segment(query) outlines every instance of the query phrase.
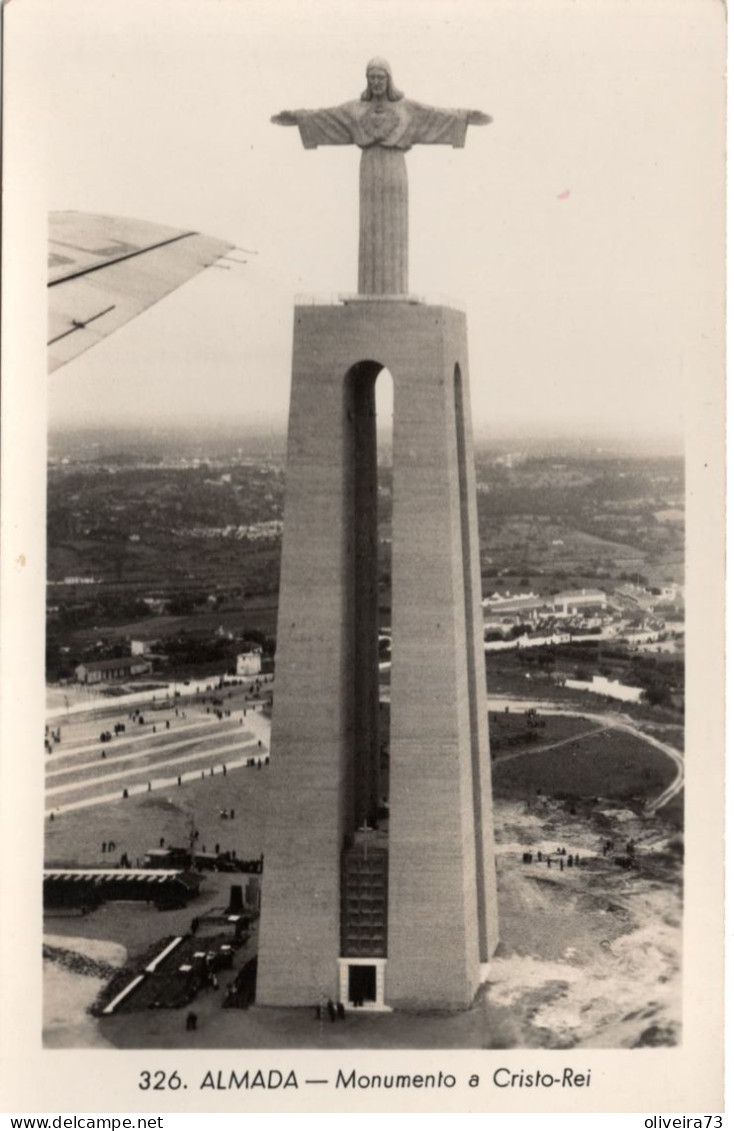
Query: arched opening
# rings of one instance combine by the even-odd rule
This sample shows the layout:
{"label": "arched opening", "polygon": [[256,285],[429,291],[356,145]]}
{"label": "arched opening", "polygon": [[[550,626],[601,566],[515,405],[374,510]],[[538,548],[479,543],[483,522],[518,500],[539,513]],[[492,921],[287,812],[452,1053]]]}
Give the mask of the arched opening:
{"label": "arched opening", "polygon": [[392,376],[378,361],[364,360],[352,366],[346,376],[347,433],[349,446],[347,503],[352,545],[352,572],[347,619],[351,632],[353,682],[352,693],[352,792],[355,830],[364,827],[374,828],[386,800],[385,773],[388,737],[388,711],[381,718],[380,697],[381,660],[383,680],[388,673],[391,606],[390,600],[392,468]]}

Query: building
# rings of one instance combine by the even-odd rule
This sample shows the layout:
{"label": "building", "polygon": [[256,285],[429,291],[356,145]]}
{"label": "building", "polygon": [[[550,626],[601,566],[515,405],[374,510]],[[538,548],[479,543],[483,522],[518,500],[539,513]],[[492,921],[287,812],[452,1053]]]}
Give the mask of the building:
{"label": "building", "polygon": [[75,667],[75,676],[77,681],[84,684],[91,684],[95,683],[129,679],[135,676],[151,673],[152,665],[150,661],[139,656],[126,657],[81,663]]}
{"label": "building", "polygon": [[556,615],[571,616],[586,612],[592,609],[604,610],[607,605],[607,595],[605,591],[588,589],[584,588],[580,590],[563,592],[556,595],[553,599],[553,609]]}
{"label": "building", "polygon": [[146,870],[125,868],[97,869],[63,869],[45,869],[43,877],[43,908],[70,907],[95,907],[106,901],[141,901],[153,903],[161,909],[184,907],[198,892],[202,879],[197,873],[170,869]]}
{"label": "building", "polygon": [[501,595],[495,592],[491,597],[483,599],[482,605],[488,615],[492,617],[503,617],[510,616],[530,621],[535,621],[544,616],[548,615],[552,608],[552,603],[550,599],[541,597],[534,593],[510,594]]}
{"label": "building", "polygon": [[157,597],[143,597],[143,602],[149,609],[152,614],[157,615],[163,615],[168,609],[170,605],[170,601],[168,599]]}
{"label": "building", "polygon": [[580,690],[628,702],[636,703],[640,702],[644,693],[644,689],[623,684],[616,680],[612,680],[600,675],[595,675],[590,682],[576,679],[566,679],[564,683],[565,688]]}
{"label": "building", "polygon": [[236,660],[236,674],[239,676],[247,676],[258,675],[262,669],[262,653],[261,649],[253,649],[253,650],[238,654]]}

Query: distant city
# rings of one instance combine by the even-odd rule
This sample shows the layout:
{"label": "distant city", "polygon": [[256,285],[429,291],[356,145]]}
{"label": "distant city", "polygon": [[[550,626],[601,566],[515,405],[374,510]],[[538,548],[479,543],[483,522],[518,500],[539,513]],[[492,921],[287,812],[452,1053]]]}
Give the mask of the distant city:
{"label": "distant city", "polygon": [[[274,653],[284,493],[285,437],[151,431],[132,435],[126,432],[55,434],[49,443],[47,659],[49,679],[73,678],[77,664],[129,654],[131,640],[142,640],[154,656],[154,669],[199,675],[226,661],[234,668],[239,643],[254,639]],[[684,465],[681,457],[632,455],[595,445],[580,453],[578,440],[545,451],[547,443],[477,443],[477,478],[485,639],[491,690],[519,652],[560,686],[575,678],[591,645],[599,662],[584,675],[589,683],[615,675],[629,681],[634,693],[682,710],[684,621]],[[382,447],[379,472],[380,608],[384,659],[389,658],[391,473],[389,448]]]}

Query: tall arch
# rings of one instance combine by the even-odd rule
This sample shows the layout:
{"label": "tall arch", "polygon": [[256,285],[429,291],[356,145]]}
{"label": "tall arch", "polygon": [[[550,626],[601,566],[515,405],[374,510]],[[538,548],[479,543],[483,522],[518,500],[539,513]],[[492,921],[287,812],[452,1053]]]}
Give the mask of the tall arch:
{"label": "tall arch", "polygon": [[348,455],[348,487],[345,500],[347,521],[351,529],[352,563],[348,602],[348,617],[352,634],[353,664],[352,706],[353,777],[352,784],[354,827],[375,826],[380,797],[379,641],[379,584],[378,474],[376,385],[379,375],[391,376],[381,362],[369,359],[353,364],[345,375]]}

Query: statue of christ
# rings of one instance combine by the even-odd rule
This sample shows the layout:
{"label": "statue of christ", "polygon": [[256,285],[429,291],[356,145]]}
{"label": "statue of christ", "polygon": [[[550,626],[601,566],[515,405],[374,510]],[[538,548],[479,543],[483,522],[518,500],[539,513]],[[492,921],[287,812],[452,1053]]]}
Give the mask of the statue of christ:
{"label": "statue of christ", "polygon": [[400,295],[408,293],[408,187],[404,153],[416,144],[446,144],[463,148],[468,125],[486,125],[492,119],[481,111],[435,108],[408,100],[394,87],[389,62],[376,57],[367,64],[367,87],[359,99],[330,109],[283,111],[271,119],[276,125],[298,126],[304,148],[315,148],[321,145],[355,144],[361,148],[360,185],[359,293]]}

